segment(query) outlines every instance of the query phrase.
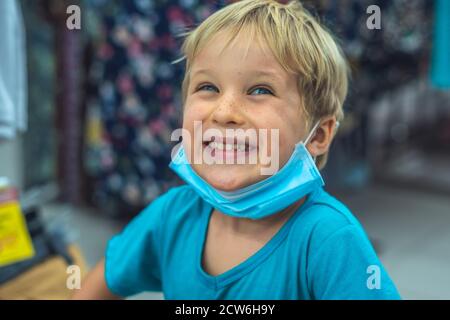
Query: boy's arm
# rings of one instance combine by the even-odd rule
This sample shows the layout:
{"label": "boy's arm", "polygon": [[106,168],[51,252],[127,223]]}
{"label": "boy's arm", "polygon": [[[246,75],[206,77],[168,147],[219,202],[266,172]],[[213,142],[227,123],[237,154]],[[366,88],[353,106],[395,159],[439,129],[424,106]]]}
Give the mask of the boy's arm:
{"label": "boy's arm", "polygon": [[121,299],[121,297],[113,294],[107,287],[104,274],[104,269],[105,261],[103,258],[92,270],[88,275],[82,282],[81,289],[76,291],[76,292],[72,297],[73,300],[104,300]]}
{"label": "boy's arm", "polygon": [[143,210],[118,234],[113,237],[107,242],[103,259],[94,268],[81,283],[81,288],[73,295],[72,299],[119,299],[137,294],[146,291],[162,291],[161,275],[159,255],[160,255],[162,215],[166,210],[166,203],[173,203],[174,197],[178,194],[170,191],[155,199],[148,207]]}

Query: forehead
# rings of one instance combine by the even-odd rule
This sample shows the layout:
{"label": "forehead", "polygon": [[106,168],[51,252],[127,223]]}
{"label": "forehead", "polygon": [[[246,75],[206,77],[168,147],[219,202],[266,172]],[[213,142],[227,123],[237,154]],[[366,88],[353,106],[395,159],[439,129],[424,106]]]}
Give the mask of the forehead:
{"label": "forehead", "polygon": [[193,60],[192,67],[192,74],[207,69],[233,68],[234,69],[247,70],[251,69],[260,74],[277,74],[281,77],[285,72],[282,66],[280,65],[262,37],[256,36],[249,32],[242,31],[236,36],[228,31],[222,31],[206,41],[201,49]]}

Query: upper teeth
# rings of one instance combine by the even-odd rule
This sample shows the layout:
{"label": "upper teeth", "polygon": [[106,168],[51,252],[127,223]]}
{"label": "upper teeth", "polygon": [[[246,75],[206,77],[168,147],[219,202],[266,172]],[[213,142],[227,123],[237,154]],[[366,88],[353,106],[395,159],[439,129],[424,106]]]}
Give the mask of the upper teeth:
{"label": "upper teeth", "polygon": [[213,141],[209,143],[209,146],[214,149],[232,151],[230,150],[245,151],[245,145],[241,144],[231,144]]}

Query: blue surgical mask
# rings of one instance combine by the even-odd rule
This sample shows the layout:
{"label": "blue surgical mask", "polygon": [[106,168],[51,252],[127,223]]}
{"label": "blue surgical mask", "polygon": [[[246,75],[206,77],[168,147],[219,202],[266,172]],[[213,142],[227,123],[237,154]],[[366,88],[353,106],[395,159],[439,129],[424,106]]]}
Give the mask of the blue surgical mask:
{"label": "blue surgical mask", "polygon": [[260,219],[276,213],[284,209],[290,205],[324,185],[324,182],[314,161],[306,148],[306,146],[320,122],[317,122],[305,141],[296,144],[293,152],[287,163],[275,174],[261,181],[243,188],[229,192],[222,191],[214,188],[203,179],[194,171],[187,158],[183,146],[181,145],[169,166],[177,174],[197,192],[202,198],[216,209],[223,213],[234,217],[254,219]]}

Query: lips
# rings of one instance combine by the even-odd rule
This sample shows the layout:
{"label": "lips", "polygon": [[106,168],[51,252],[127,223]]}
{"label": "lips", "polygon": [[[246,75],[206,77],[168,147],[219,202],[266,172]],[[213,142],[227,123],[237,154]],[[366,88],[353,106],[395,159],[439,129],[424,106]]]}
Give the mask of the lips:
{"label": "lips", "polygon": [[247,141],[244,139],[237,138],[231,139],[213,137],[208,141],[203,141],[204,147],[208,147],[213,150],[222,151],[230,151],[247,152],[256,149],[256,145]]}
{"label": "lips", "polygon": [[231,159],[235,161],[243,157],[247,158],[249,154],[257,150],[257,145],[253,143],[248,141],[244,138],[235,137],[234,139],[230,138],[212,137],[211,139],[203,141],[203,146],[210,154],[213,157],[225,160],[229,160]]}
{"label": "lips", "polygon": [[222,151],[222,150],[231,151],[248,151],[248,145],[244,144],[230,144],[226,143],[211,141],[208,145],[211,149]]}

